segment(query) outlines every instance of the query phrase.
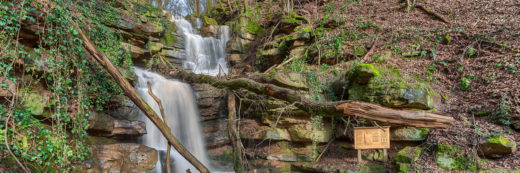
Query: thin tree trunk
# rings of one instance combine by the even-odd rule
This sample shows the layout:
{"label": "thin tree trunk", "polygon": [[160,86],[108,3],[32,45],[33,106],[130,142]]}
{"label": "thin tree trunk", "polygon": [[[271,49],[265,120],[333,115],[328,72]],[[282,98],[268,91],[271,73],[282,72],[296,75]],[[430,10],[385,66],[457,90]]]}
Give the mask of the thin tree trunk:
{"label": "thin tree trunk", "polygon": [[99,64],[103,66],[121,88],[126,96],[130,98],[135,104],[156,126],[166,138],[182,156],[192,164],[198,170],[203,173],[208,173],[210,172],[206,166],[205,166],[190,153],[178,140],[171,132],[167,126],[162,121],[155,112],[137,93],[130,83],[126,81],[119,71],[106,56],[95,47],[89,40],[85,35],[76,23],[75,26],[79,33],[79,38],[83,40],[83,45],[85,48],[93,57]]}
{"label": "thin tree trunk", "polygon": [[[156,101],[159,107],[163,122],[164,122],[170,131],[171,131],[171,128],[166,117],[162,103],[160,99],[153,93],[150,82],[147,83],[148,88],[148,92],[151,97]],[[170,158],[171,143],[168,143],[166,158],[167,169],[167,173],[171,173]]]}
{"label": "thin tree trunk", "polygon": [[451,117],[435,113],[429,113],[424,111],[404,110],[394,109],[385,107],[372,103],[357,101],[325,102],[319,102],[306,98],[296,90],[289,89],[270,84],[261,83],[247,78],[241,78],[226,80],[219,80],[211,76],[191,73],[183,71],[169,74],[174,77],[192,83],[207,83],[218,88],[227,88],[231,90],[245,89],[258,94],[266,95],[295,104],[295,106],[304,111],[313,113],[319,115],[330,117],[342,117],[350,115],[372,120],[395,124],[419,127],[436,128],[447,128],[455,120]]}
{"label": "thin tree trunk", "polygon": [[234,167],[236,172],[243,172],[243,168],[242,165],[243,161],[242,156],[242,147],[240,137],[239,138],[237,127],[238,123],[236,109],[236,100],[235,95],[231,92],[229,92],[228,97],[228,109],[229,113],[228,122],[228,128],[229,136],[233,146],[233,153]]}
{"label": "thin tree trunk", "polygon": [[202,14],[201,13],[201,5],[200,0],[195,0],[195,4],[196,8],[195,8],[197,16],[198,15]]}

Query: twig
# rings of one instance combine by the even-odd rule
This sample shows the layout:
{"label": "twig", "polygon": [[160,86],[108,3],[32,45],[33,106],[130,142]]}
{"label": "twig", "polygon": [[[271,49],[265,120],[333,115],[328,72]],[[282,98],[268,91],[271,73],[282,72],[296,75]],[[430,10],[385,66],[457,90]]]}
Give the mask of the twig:
{"label": "twig", "polygon": [[322,156],[329,147],[330,145],[336,138],[334,138],[330,140],[326,146],[322,151],[315,161],[316,162],[318,162]]}
{"label": "twig", "polygon": [[299,56],[294,56],[289,59],[280,64],[281,65],[276,66],[276,69],[283,67],[284,65],[292,61],[297,57]]}
{"label": "twig", "polygon": [[4,133],[5,139],[5,143],[7,150],[12,157],[14,158],[17,163],[24,171],[24,172],[29,173],[31,172],[18,160],[18,159],[13,153],[10,148],[9,145],[7,132],[8,130],[8,125],[9,125],[8,123],[10,118],[12,114],[13,113],[9,113],[9,114],[6,120],[5,125],[5,129]]}
{"label": "twig", "polygon": [[443,16],[422,5],[418,4],[417,3],[416,7],[431,15],[432,15],[444,22],[445,23],[450,24],[452,23],[448,21],[450,20],[448,20]]}
{"label": "twig", "polygon": [[368,52],[364,55],[360,61],[361,63],[365,63],[370,55],[371,54],[372,54],[375,48],[376,44],[378,40],[378,38],[376,38],[373,42],[371,47]]}
{"label": "twig", "polygon": [[[153,93],[150,82],[147,82],[148,88],[148,92],[151,97],[156,101],[160,109],[160,112],[164,123],[166,124],[167,128],[171,130],[171,128],[166,118],[161,100]],[[170,162],[170,157],[171,143],[168,143],[167,152],[166,162],[167,166],[167,172],[170,173],[171,173]]]}
{"label": "twig", "polygon": [[270,67],[266,70],[265,69],[264,74],[266,74],[271,70],[277,66],[279,64],[274,64],[274,65]]}

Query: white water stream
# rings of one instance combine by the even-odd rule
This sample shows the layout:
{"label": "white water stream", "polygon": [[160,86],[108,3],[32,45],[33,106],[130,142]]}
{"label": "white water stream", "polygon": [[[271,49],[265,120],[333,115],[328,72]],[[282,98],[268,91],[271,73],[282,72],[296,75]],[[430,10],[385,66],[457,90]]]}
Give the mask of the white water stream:
{"label": "white water stream", "polygon": [[[227,63],[225,59],[226,55],[225,51],[227,42],[230,38],[229,33],[229,26],[211,26],[219,33],[217,37],[203,37],[195,30],[190,22],[181,17],[175,17],[174,21],[178,29],[178,34],[184,37],[185,44],[186,59],[183,63],[183,68],[192,70],[192,72],[199,74],[206,74],[216,76],[219,72],[219,65],[222,69],[222,73],[228,73]],[[202,25],[199,19],[195,22],[198,29]]]}
{"label": "white water stream", "polygon": [[[160,113],[159,107],[155,100],[149,95],[148,90],[147,83],[150,82],[153,93],[160,99],[163,105],[165,115],[171,128],[172,132],[187,149],[200,161],[205,165],[209,165],[209,162],[201,130],[199,114],[193,93],[189,85],[175,80],[168,80],[158,74],[135,68],[135,71],[139,78],[136,88],[141,97],[147,102],[156,113]],[[167,141],[163,135],[145,115],[141,115],[141,120],[145,122],[147,129],[147,134],[139,138],[139,143],[154,148],[158,150],[160,158],[156,166],[157,172],[166,172],[166,167],[165,163],[166,157]],[[175,172],[185,172],[189,168],[193,173],[197,170],[188,162],[172,147],[171,157],[174,164],[170,167],[175,168]]]}
{"label": "white water stream", "polygon": [[[200,161],[207,166],[211,165],[209,161],[201,128],[199,114],[195,98],[192,89],[188,84],[175,80],[169,80],[158,74],[137,68],[134,69],[138,77],[138,83],[135,87],[141,96],[151,107],[156,113],[160,113],[159,107],[155,100],[149,95],[147,83],[150,82],[153,93],[158,96],[163,105],[165,115],[171,127],[172,132],[187,149]],[[229,28],[226,26],[218,26],[219,33],[218,38],[210,37],[203,37],[196,32],[190,23],[181,17],[176,17],[174,21],[178,28],[178,35],[184,36],[185,58],[183,62],[183,68],[192,70],[195,73],[216,76],[219,72],[224,73],[228,73],[227,64],[225,60],[225,53],[226,43],[229,39]],[[199,172],[172,147],[171,156],[166,156],[167,141],[162,134],[155,126],[145,115],[141,113],[140,120],[146,122],[147,134],[137,139],[139,143],[159,150],[159,158],[155,172],[166,172],[166,157],[171,157],[172,172],[183,173],[188,169],[192,172]],[[219,66],[222,68],[220,71]]]}

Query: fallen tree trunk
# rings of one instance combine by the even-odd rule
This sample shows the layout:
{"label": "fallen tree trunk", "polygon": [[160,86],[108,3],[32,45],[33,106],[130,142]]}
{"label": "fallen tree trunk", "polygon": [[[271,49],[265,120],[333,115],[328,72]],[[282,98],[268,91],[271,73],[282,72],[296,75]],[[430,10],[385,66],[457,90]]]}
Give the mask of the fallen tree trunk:
{"label": "fallen tree trunk", "polygon": [[455,120],[451,117],[435,113],[429,113],[424,111],[402,110],[394,109],[381,106],[376,104],[358,101],[324,102],[319,102],[306,98],[297,91],[270,84],[261,83],[247,78],[241,78],[226,80],[219,80],[213,77],[205,75],[190,73],[183,71],[177,71],[170,74],[172,77],[192,83],[206,83],[218,88],[227,88],[232,90],[245,89],[258,94],[266,95],[295,104],[296,107],[307,112],[319,115],[331,117],[342,117],[350,115],[362,118],[400,125],[433,128],[447,128]]}
{"label": "fallen tree trunk", "polygon": [[[149,95],[156,101],[159,107],[163,122],[164,122],[170,131],[171,131],[171,128],[166,117],[162,103],[162,101],[153,93],[152,88],[150,82],[147,82],[148,90]],[[168,143],[166,158],[167,172],[167,173],[171,173],[170,158],[171,143]]]}
{"label": "fallen tree trunk", "polygon": [[127,97],[129,97],[142,112],[153,122],[165,137],[168,141],[176,150],[198,170],[203,173],[209,173],[210,171],[185,148],[175,137],[168,128],[158,116],[154,110],[140,97],[130,83],[126,81],[119,71],[106,56],[95,47],[84,34],[80,28],[76,24],[75,28],[79,31],[79,38],[83,40],[83,45],[85,48],[93,57],[99,64],[103,66],[121,88]]}

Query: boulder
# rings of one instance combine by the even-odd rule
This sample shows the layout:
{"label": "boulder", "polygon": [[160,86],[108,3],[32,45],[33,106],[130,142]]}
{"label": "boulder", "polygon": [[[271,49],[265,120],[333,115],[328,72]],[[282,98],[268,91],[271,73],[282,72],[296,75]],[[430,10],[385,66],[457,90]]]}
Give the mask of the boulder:
{"label": "boulder", "polygon": [[15,96],[16,89],[16,85],[10,80],[9,80],[5,77],[0,77],[0,98],[11,98],[14,94]]}
{"label": "boulder", "polygon": [[289,34],[295,31],[295,28],[303,24],[307,23],[308,20],[305,18],[301,16],[296,15],[295,13],[291,13],[290,15],[283,17],[280,21],[280,30],[284,33]]}
{"label": "boulder", "polygon": [[513,141],[508,139],[503,136],[492,136],[494,137],[489,137],[484,140],[481,141],[479,147],[478,154],[486,157],[487,158],[491,158],[495,159],[497,158],[501,158],[507,155],[515,153],[517,151],[517,147],[516,142]]}
{"label": "boulder", "polygon": [[145,123],[140,121],[120,120],[114,118],[104,113],[100,112],[89,112],[89,131],[93,131],[101,133],[102,136],[106,136],[137,135],[141,135],[146,134],[146,127]]}
{"label": "boulder", "polygon": [[239,54],[233,53],[235,54],[228,54],[227,58],[226,56],[226,61],[230,63],[230,64],[234,66],[235,65],[239,65],[237,64],[243,63],[241,62],[245,59],[245,55],[243,54]]}
{"label": "boulder", "polygon": [[349,100],[357,100],[381,104],[386,107],[401,108],[432,109],[434,93],[428,83],[419,81],[401,74],[400,70],[388,67],[378,66],[371,64],[361,64],[353,66],[351,71],[347,72],[346,77],[350,84],[348,87]]}
{"label": "boulder", "polygon": [[396,128],[391,128],[390,132],[391,140],[392,141],[424,141],[427,137],[429,133],[429,129],[427,128],[406,127],[398,127]]}
{"label": "boulder", "polygon": [[477,169],[477,164],[475,160],[464,155],[464,148],[459,146],[444,144],[439,144],[435,153],[435,157],[437,165],[441,168],[447,170],[456,170],[460,171],[465,170],[476,171]]}
{"label": "boulder", "polygon": [[125,43],[121,43],[121,44],[125,49],[131,53],[132,60],[133,59],[140,59],[145,58],[151,54],[148,53],[150,53],[149,51],[133,45],[131,44]]}
{"label": "boulder", "polygon": [[151,172],[155,168],[158,157],[158,152],[154,149],[143,145],[131,143],[119,143],[117,144],[93,145],[92,148],[92,154],[94,162],[100,166],[102,172],[133,172],[137,173],[144,172]]}
{"label": "boulder", "polygon": [[226,115],[224,110],[227,110],[226,103],[225,99],[226,99],[226,90],[216,88],[208,84],[194,84],[193,87],[197,101],[202,122],[203,121],[217,119],[221,115]]}

